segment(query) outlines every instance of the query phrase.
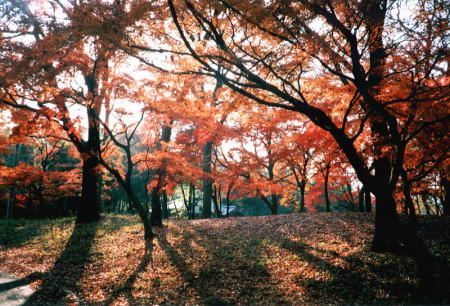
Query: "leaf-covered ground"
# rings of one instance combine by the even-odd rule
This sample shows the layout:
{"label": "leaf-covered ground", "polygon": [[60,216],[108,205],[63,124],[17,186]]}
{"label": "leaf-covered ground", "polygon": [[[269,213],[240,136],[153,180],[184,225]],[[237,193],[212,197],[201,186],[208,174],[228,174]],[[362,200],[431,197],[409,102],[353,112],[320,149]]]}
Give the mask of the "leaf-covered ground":
{"label": "leaf-covered ground", "polygon": [[434,300],[418,295],[416,288],[417,282],[412,261],[406,258],[370,252],[370,241],[373,229],[371,216],[357,213],[318,213],[262,217],[167,222],[165,228],[158,230],[151,261],[145,260],[142,227],[136,217],[105,216],[100,223],[75,226],[73,219],[43,220],[38,221],[22,220],[0,220],[0,271],[13,274],[37,289],[29,304],[54,303],[107,304],[119,305],[126,304],[275,304],[328,303],[336,304],[409,303],[449,303],[450,282],[450,227],[448,218],[421,218],[420,234],[425,237],[436,259],[439,285]]}

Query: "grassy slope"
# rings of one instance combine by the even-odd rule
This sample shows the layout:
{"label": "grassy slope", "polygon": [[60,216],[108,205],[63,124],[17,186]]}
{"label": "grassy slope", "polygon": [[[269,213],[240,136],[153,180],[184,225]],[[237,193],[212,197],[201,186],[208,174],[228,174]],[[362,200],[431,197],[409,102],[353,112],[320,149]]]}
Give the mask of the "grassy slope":
{"label": "grassy slope", "polygon": [[[39,289],[33,298],[33,302],[63,303],[67,302],[127,304],[166,303],[244,303],[278,304],[283,303],[418,303],[430,301],[416,295],[416,280],[412,261],[405,258],[376,254],[369,251],[370,240],[373,229],[371,217],[365,214],[319,213],[268,217],[237,218],[225,220],[174,221],[167,222],[167,227],[157,231],[152,263],[142,261],[144,244],[141,225],[135,217],[106,216],[101,223],[74,227],[73,219],[62,219],[51,221],[12,221],[0,220],[0,271],[11,273],[26,280]],[[427,219],[422,220],[421,230],[438,261],[440,292],[450,292],[450,230],[449,219]],[[442,294],[437,302],[450,302],[449,297]]]}

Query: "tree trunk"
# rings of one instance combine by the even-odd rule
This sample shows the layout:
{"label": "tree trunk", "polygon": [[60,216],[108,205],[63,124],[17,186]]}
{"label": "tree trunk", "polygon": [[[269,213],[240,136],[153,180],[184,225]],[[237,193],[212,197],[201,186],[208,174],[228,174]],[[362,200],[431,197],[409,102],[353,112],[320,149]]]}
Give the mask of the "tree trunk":
{"label": "tree trunk", "polygon": [[83,223],[96,221],[100,219],[100,209],[98,191],[98,178],[99,176],[97,172],[99,164],[97,158],[89,156],[83,159],[82,172],[82,193],[80,202],[78,203],[77,222],[79,223]]}
{"label": "tree trunk", "polygon": [[220,215],[223,216],[222,211],[222,205],[223,203],[221,190],[221,186],[220,186],[218,191],[218,195],[219,209]]}
{"label": "tree trunk", "polygon": [[168,199],[166,191],[163,191],[162,194],[162,217],[166,219],[169,218],[169,214],[168,203]]}
{"label": "tree trunk", "polygon": [[190,218],[190,195],[188,200],[186,197],[186,196],[183,185],[182,183],[180,186],[182,194],[183,199],[183,203],[185,207],[188,219]]}
{"label": "tree trunk", "polygon": [[203,179],[203,203],[202,218],[211,218],[211,212],[212,190],[212,180],[210,176],[211,172],[211,157],[213,142],[209,141],[203,146],[203,158],[202,162],[203,170],[206,175]]}
{"label": "tree trunk", "polygon": [[[261,196],[261,198],[265,201],[268,206],[270,210],[272,215],[277,215],[278,213],[278,199],[276,194],[271,194],[269,200],[266,196]],[[272,183],[274,179],[274,173],[275,163],[272,158],[272,150],[268,148],[267,153],[268,151],[268,156],[269,162],[267,167],[269,178],[269,179]],[[271,143],[271,138],[269,138],[268,140],[268,144],[270,147]]]}
{"label": "tree trunk", "polygon": [[7,202],[6,211],[6,218],[12,218],[13,216],[14,207],[15,201],[15,188],[8,188],[10,189]]}
{"label": "tree trunk", "polygon": [[365,190],[364,185],[359,192],[358,197],[358,208],[359,212],[364,212],[365,210],[364,206],[365,198]]}
{"label": "tree trunk", "polygon": [[442,215],[442,213],[438,202],[438,198],[436,196],[432,196],[432,199],[435,206],[436,215],[438,216]]}
{"label": "tree trunk", "polygon": [[152,228],[152,222],[151,217],[149,220],[149,213],[139,201],[135,196],[131,189],[131,187],[128,183],[126,191],[130,199],[131,206],[135,208],[143,224],[144,228],[145,251],[145,255],[151,255],[153,247],[153,242],[154,234]]}
{"label": "tree trunk", "polygon": [[213,197],[213,199],[214,207],[217,218],[221,218],[222,216],[221,212],[221,208],[219,207],[219,203],[220,191],[218,192],[217,188],[214,188]]}
{"label": "tree trunk", "polygon": [[375,169],[377,179],[379,183],[375,192],[376,200],[375,231],[374,238],[372,244],[372,249],[377,252],[397,252],[402,248],[415,260],[418,273],[420,280],[420,287],[427,292],[432,292],[435,283],[434,274],[434,261],[424,241],[413,231],[407,226],[401,223],[398,217],[395,201],[393,197],[393,191],[389,184],[390,166],[388,158],[380,158],[376,163]]}
{"label": "tree trunk", "polygon": [[151,220],[149,220],[148,215],[148,214],[146,215],[142,215],[141,218],[142,223],[143,221],[144,229],[144,238],[146,241],[153,238],[153,234]]}
{"label": "tree trunk", "polygon": [[176,215],[178,220],[180,220],[180,214],[177,207],[176,202],[174,197],[172,195],[172,199],[174,206]]}
{"label": "tree trunk", "polygon": [[191,218],[192,220],[195,219],[195,200],[196,202],[195,195],[195,186],[194,184],[190,184],[190,191],[189,195],[191,199]]}
{"label": "tree trunk", "polygon": [[414,203],[415,201],[415,208],[416,212],[420,215],[422,214],[422,211],[420,205],[419,197],[417,196],[415,196],[414,201],[415,199]]}
{"label": "tree trunk", "polygon": [[271,196],[272,200],[272,204],[271,202],[272,205],[270,207],[272,216],[273,215],[277,215],[278,213],[278,197],[277,195],[273,195]]}
{"label": "tree trunk", "polygon": [[[393,190],[389,187],[390,171],[390,163],[389,159],[385,157],[386,158],[381,158],[375,161],[375,175],[379,183],[378,188],[376,191],[375,231],[373,242],[373,249],[376,251],[382,251],[391,249],[391,243],[398,243],[393,234],[393,231],[399,222],[396,208],[396,204],[393,198]],[[397,248],[397,245],[393,246]]]}
{"label": "tree trunk", "polygon": [[421,196],[422,202],[425,209],[426,215],[430,215],[431,214],[430,207],[427,201],[428,199],[428,198],[425,193],[422,193]]}
{"label": "tree trunk", "polygon": [[331,212],[329,196],[328,187],[329,174],[329,170],[327,167],[324,177],[324,192],[325,198],[326,210],[327,212]]}
{"label": "tree trunk", "polygon": [[151,194],[151,205],[152,209],[150,221],[151,225],[157,227],[162,227],[162,212],[161,207],[160,194],[158,190],[158,188],[153,188]]}
{"label": "tree trunk", "polygon": [[227,219],[229,217],[230,201],[230,197],[232,189],[231,186],[228,186],[228,188],[226,196],[226,215]]}
{"label": "tree trunk", "polygon": [[401,176],[403,181],[403,192],[405,200],[405,205],[408,216],[409,215],[411,223],[413,224],[417,224],[416,212],[415,209],[413,201],[411,195],[411,188],[410,181],[408,180],[406,171],[402,170]]}
{"label": "tree trunk", "polygon": [[375,232],[373,242],[373,247],[374,251],[382,252],[399,248],[398,241],[394,233],[399,223],[398,217],[395,206],[396,206],[395,202],[392,197],[392,193],[388,190],[384,191],[380,190],[376,195],[375,218]]}
{"label": "tree trunk", "polygon": [[48,217],[50,213],[49,208],[46,201],[45,202],[42,185],[38,184],[40,185],[36,187],[36,198],[39,204],[38,203],[39,207],[38,209],[39,211],[39,215],[43,217]]}
{"label": "tree trunk", "polygon": [[302,181],[300,187],[300,212],[304,212],[305,210],[305,192],[306,182],[304,181]]}
{"label": "tree trunk", "polygon": [[372,204],[371,195],[370,191],[366,188],[365,189],[365,211],[369,213],[371,213],[372,209]]}
{"label": "tree trunk", "polygon": [[[100,151],[100,137],[97,117],[99,113],[101,104],[95,103],[93,108],[88,108],[87,111],[88,125],[88,140],[83,145],[83,151],[81,153],[83,159],[82,182],[82,194],[78,209],[77,222],[83,223],[96,221],[100,219],[100,207],[99,184],[99,172],[98,174],[99,161],[97,157]],[[94,92],[95,80],[90,77],[85,77],[88,88],[90,92]]]}
{"label": "tree trunk", "polygon": [[444,200],[442,201],[443,211],[443,216],[450,216],[450,183],[446,176],[445,175],[441,173],[441,184],[443,185],[445,194],[444,196]]}
{"label": "tree trunk", "polygon": [[[160,227],[162,225],[163,209],[165,218],[169,217],[168,216],[167,201],[167,195],[164,195],[165,191],[163,189],[166,183],[166,168],[168,160],[164,158],[162,161],[162,165],[156,170],[157,186],[152,189],[151,194],[152,208],[151,221],[151,225]],[[162,143],[166,143],[166,144],[170,141],[172,128],[171,129],[171,125],[166,125],[162,127],[160,138],[156,148],[159,150],[164,149],[164,151],[167,151],[167,146],[163,147]],[[161,203],[161,196],[163,196],[162,204],[165,206],[162,210]]]}
{"label": "tree trunk", "polygon": [[418,272],[422,288],[427,290],[432,289],[428,286],[433,286],[434,280],[434,261],[424,241],[420,238],[408,227],[402,224],[399,219],[395,207],[395,202],[390,191],[384,191],[380,190],[376,197],[375,236],[373,242],[373,250],[379,252],[391,251],[395,252],[399,250],[400,246],[403,246],[408,254],[415,259]]}

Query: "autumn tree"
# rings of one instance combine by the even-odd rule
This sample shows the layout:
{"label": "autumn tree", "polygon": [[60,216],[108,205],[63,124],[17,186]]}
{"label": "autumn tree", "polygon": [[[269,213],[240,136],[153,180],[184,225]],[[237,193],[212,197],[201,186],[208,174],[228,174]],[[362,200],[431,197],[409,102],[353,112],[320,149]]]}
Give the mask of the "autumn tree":
{"label": "autumn tree", "polygon": [[8,201],[7,212],[12,212],[15,198],[19,195],[24,198],[23,215],[46,216],[57,215],[59,211],[63,211],[68,207],[58,207],[54,204],[62,198],[66,199],[77,195],[80,188],[80,171],[78,171],[78,157],[63,133],[56,124],[48,124],[47,120],[41,117],[23,110],[16,110],[11,113],[9,122],[11,126],[5,143],[12,149],[5,163],[1,168],[2,185],[7,186],[11,191]]}
{"label": "autumn tree", "polygon": [[298,190],[300,198],[299,199],[298,212],[304,212],[306,208],[306,201],[305,199],[307,187],[311,179],[316,173],[313,163],[313,158],[315,154],[315,149],[310,142],[314,137],[311,129],[309,129],[307,123],[305,126],[295,133],[290,136],[287,141],[290,145],[286,148],[288,151],[286,155],[285,160],[292,173],[291,177],[293,178]]}
{"label": "autumn tree", "polygon": [[[87,3],[71,3],[63,4],[58,1],[49,1],[42,5],[42,9],[17,1],[7,1],[4,5],[7,13],[3,18],[9,19],[2,31],[5,38],[2,42],[2,54],[5,59],[1,64],[3,69],[1,99],[3,104],[37,113],[51,121],[56,122],[66,131],[68,137],[79,152],[83,161],[82,190],[81,200],[78,209],[78,222],[96,221],[100,216],[99,185],[100,165],[97,157],[100,149],[101,135],[100,126],[96,120],[104,107],[107,120],[109,115],[108,111],[111,91],[109,72],[109,60],[115,54],[114,42],[124,39],[126,26],[135,22],[146,10],[137,4],[126,8],[125,4]],[[73,115],[73,104],[79,104],[86,109],[87,126],[80,126],[80,116]],[[46,19],[45,8],[53,8],[54,15],[50,19]],[[55,18],[58,14],[65,17],[69,22],[62,23],[62,18]],[[85,127],[87,131],[87,138],[82,134]],[[82,79],[82,87],[75,85]]]}
{"label": "autumn tree", "polygon": [[[417,261],[422,286],[432,288],[432,260],[424,242],[398,219],[393,193],[402,170],[406,145],[424,128],[447,119],[447,113],[436,116],[429,110],[447,109],[448,81],[440,66],[445,60],[445,2],[419,1],[406,19],[395,12],[402,9],[401,4],[389,3],[385,0],[356,2],[323,1],[275,2],[237,3],[229,1],[217,1],[199,4],[188,1],[169,1],[169,8],[181,40],[187,51],[199,64],[202,74],[221,79],[226,86],[262,104],[302,113],[318,126],[332,135],[354,169],[358,178],[376,198],[376,215],[373,248],[378,251],[394,250],[401,246]],[[371,146],[373,166],[361,154],[356,141],[365,129],[372,131],[365,145]],[[226,68],[226,73],[218,69],[218,65]]]}

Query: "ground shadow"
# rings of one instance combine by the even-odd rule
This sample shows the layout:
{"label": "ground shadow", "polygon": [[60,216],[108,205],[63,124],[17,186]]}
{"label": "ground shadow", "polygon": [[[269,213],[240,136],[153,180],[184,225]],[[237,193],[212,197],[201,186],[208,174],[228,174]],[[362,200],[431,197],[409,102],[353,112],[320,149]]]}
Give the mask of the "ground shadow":
{"label": "ground shadow", "polygon": [[[187,290],[189,286],[189,288],[193,288],[201,300],[200,303],[203,304],[226,304],[226,302],[210,294],[210,293],[202,278],[197,276],[196,273],[190,270],[189,265],[184,257],[181,252],[171,245],[166,236],[168,228],[162,228],[157,231],[157,237],[159,244],[170,261],[175,267],[182,277],[189,285],[185,288],[180,289],[183,290]],[[180,243],[181,249],[184,249],[184,246],[189,247],[189,243],[187,243],[187,239],[192,238],[183,234],[183,238]],[[188,296],[188,292],[184,292],[183,296]]]}
{"label": "ground shadow", "polygon": [[[322,250],[317,248],[313,248],[302,242],[285,239],[278,243],[283,248],[298,256],[300,260],[305,261],[315,269],[321,271],[325,272],[330,276],[326,279],[320,279],[299,277],[297,280],[298,285],[304,287],[308,296],[308,299],[322,302],[323,303],[344,303],[350,300],[356,303],[361,302],[361,298],[368,301],[377,299],[376,291],[378,287],[372,283],[363,275],[357,271],[346,269],[337,265],[330,263],[330,259],[340,257],[338,253]],[[341,301],[334,293],[345,289],[349,291],[345,293],[346,300]],[[312,253],[321,253],[320,257]],[[326,258],[321,258],[323,256]]]}
{"label": "ground shadow", "polygon": [[66,304],[70,302],[80,302],[81,290],[79,286],[84,271],[89,261],[91,248],[93,244],[95,235],[100,222],[85,224],[75,224],[73,231],[63,251],[55,262],[54,266],[47,272],[42,285],[27,301],[24,305],[40,305],[47,304],[51,305],[58,304]]}
{"label": "ground shadow", "polygon": [[20,279],[13,280],[9,282],[3,283],[0,284],[0,292],[1,292],[24,286],[29,284],[39,279],[41,279],[45,277],[46,273],[34,272]]}
{"label": "ground shadow", "polygon": [[[370,252],[366,250],[361,253],[357,253],[347,256],[343,256],[338,253],[311,246],[302,242],[288,239],[280,239],[279,246],[298,256],[300,260],[306,261],[316,269],[325,272],[330,276],[326,279],[320,279],[300,277],[297,280],[298,285],[305,288],[309,299],[321,303],[345,303],[349,301],[353,303],[399,303],[407,301],[414,302],[431,302],[428,297],[417,296],[414,269],[400,268],[399,265],[413,265],[406,257],[395,260],[387,255],[382,256],[375,254],[371,257]],[[345,262],[344,267],[332,263],[336,258]],[[403,274],[406,270],[411,272],[407,275]],[[335,292],[341,292],[337,296]]]}
{"label": "ground shadow", "polygon": [[[192,228],[188,230],[174,227],[158,231],[158,241],[168,258],[181,274],[188,285],[186,289],[194,289],[200,304],[208,304],[219,305],[241,303],[253,303],[286,304],[283,296],[271,282],[269,274],[260,253],[260,239],[242,239],[240,243],[230,242],[225,234],[219,235],[215,232],[212,236],[209,231],[201,226],[197,227],[192,223]],[[196,260],[195,254],[192,250],[192,244],[198,245],[207,255],[207,260],[199,258],[201,267],[195,270],[187,259]],[[173,235],[183,237],[176,245],[171,245],[166,236],[168,229]]]}
{"label": "ground shadow", "polygon": [[133,305],[138,304],[138,302],[132,295],[132,291],[133,285],[136,281],[140,274],[147,269],[148,265],[152,263],[153,249],[153,243],[151,243],[149,248],[145,249],[144,254],[140,262],[134,271],[130,275],[124,283],[118,287],[115,288],[108,299],[101,304],[109,305],[115,301],[119,297],[123,295],[127,299],[128,304]]}

